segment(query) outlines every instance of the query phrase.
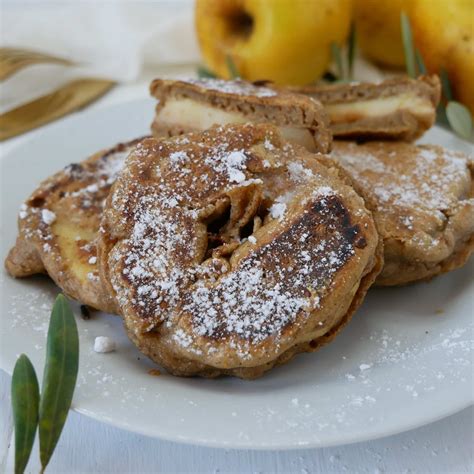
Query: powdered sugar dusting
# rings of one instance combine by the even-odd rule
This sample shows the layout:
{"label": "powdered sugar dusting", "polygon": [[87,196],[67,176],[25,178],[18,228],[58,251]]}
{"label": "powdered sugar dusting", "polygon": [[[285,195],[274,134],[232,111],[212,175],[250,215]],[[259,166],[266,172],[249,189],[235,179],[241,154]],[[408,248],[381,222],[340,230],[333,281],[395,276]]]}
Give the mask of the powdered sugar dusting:
{"label": "powdered sugar dusting", "polygon": [[286,204],[281,202],[275,202],[270,208],[269,210],[272,217],[276,219],[282,219],[284,216],[286,208]]}
{"label": "powdered sugar dusting", "polygon": [[312,177],[313,173],[310,169],[306,168],[299,162],[295,161],[296,162],[293,162],[288,165],[288,169],[290,173],[291,178],[296,182],[300,182]]}
{"label": "powdered sugar dusting", "polygon": [[47,209],[42,209],[41,213],[41,217],[43,222],[48,225],[50,225],[55,222],[56,218],[56,214],[53,212]]}
{"label": "powdered sugar dusting", "polygon": [[[105,200],[112,185],[121,169],[129,151],[137,141],[121,144],[80,163],[70,165],[43,182],[20,208],[19,223],[21,238],[30,243],[38,250],[40,258],[44,261],[53,278],[62,286],[67,284],[67,280],[75,279],[67,293],[79,300],[87,298],[94,305],[101,307],[103,302],[98,270],[95,237],[99,229],[101,215]],[[71,265],[72,259],[77,260],[82,265]],[[83,272],[84,265],[91,267]],[[20,259],[15,265],[23,265]],[[31,258],[28,254],[21,258]],[[51,271],[51,262],[55,263]],[[71,258],[70,251],[75,252]]]}
{"label": "powdered sugar dusting", "polygon": [[26,218],[27,216],[27,210],[28,208],[26,204],[24,202],[20,207],[19,218],[22,219]]}
{"label": "powdered sugar dusting", "polygon": [[115,350],[116,346],[115,341],[111,338],[107,336],[99,336],[95,338],[93,348],[95,352],[100,353],[107,353],[112,352]]}
{"label": "powdered sugar dusting", "polygon": [[[195,289],[186,298],[187,304],[184,309],[194,314],[197,321],[196,332],[200,335],[211,336],[229,334],[237,334],[241,337],[255,342],[262,341],[270,334],[275,335],[280,333],[299,313],[304,320],[311,310],[318,307],[321,299],[325,296],[326,284],[354,251],[350,243],[345,241],[344,237],[336,231],[337,225],[332,219],[329,209],[321,210],[323,216],[321,225],[328,225],[328,230],[334,225],[333,234],[324,239],[314,234],[314,221],[303,219],[294,225],[293,232],[259,249],[253,254],[240,262],[239,266],[230,274],[223,277],[217,287],[209,286],[203,281],[198,282]],[[287,267],[280,266],[269,274],[274,255],[286,255],[293,254],[292,263]],[[268,283],[276,278],[276,283]],[[224,315],[223,319],[214,316]],[[325,221],[324,217],[328,217],[330,221]],[[243,358],[246,351],[242,351]]]}
{"label": "powdered sugar dusting", "polygon": [[[65,197],[69,197],[73,198],[78,197],[81,199],[81,206],[85,208],[97,205],[97,194],[107,191],[115,181],[117,176],[122,169],[124,162],[133,146],[128,145],[123,151],[113,152],[106,155],[101,159],[96,162],[94,166],[86,168],[78,168],[78,165],[71,165],[65,169],[66,173],[72,173],[74,178],[85,183],[92,182],[89,184],[85,184],[77,190],[66,194]],[[103,204],[102,198],[99,204]]]}
{"label": "powdered sugar dusting", "polygon": [[246,180],[246,176],[241,170],[245,168],[244,164],[247,158],[243,152],[235,151],[229,154],[226,158],[225,162],[226,162],[229,175],[229,181],[234,182],[240,183]]}
{"label": "powdered sugar dusting", "polygon": [[[37,207],[34,203],[37,192],[33,195],[31,206],[29,200],[21,205],[19,215],[23,235],[28,239],[38,240],[43,242],[41,246],[44,252],[49,252],[54,248],[50,243],[54,236],[52,226],[58,219],[57,214],[47,207],[49,204],[48,199],[51,194],[56,201],[55,206],[61,213],[66,209],[70,212],[87,212],[88,208],[94,210],[98,220],[109,189],[117,177],[132,146],[133,145],[119,145],[117,149],[105,154],[87,165],[82,163],[69,165],[61,172],[44,182],[39,189],[40,194],[48,196],[43,207]],[[68,192],[62,191],[61,183],[70,181],[76,187],[76,191]],[[96,254],[94,249],[88,248],[83,251]],[[81,245],[82,238],[77,236],[78,245]],[[95,263],[95,254],[88,263]],[[66,204],[62,204],[61,200],[67,200]],[[55,197],[59,189],[60,195]],[[59,253],[57,259],[62,258]]]}
{"label": "powdered sugar dusting", "polygon": [[203,88],[210,90],[217,91],[222,93],[243,96],[266,97],[272,97],[278,95],[275,91],[266,87],[256,86],[250,83],[238,80],[232,81],[210,78],[212,79],[187,79],[186,82],[197,85]]}
{"label": "powdered sugar dusting", "polygon": [[[396,154],[388,159],[382,155],[377,156],[365,151],[362,146],[355,146],[340,149],[336,146],[333,154],[345,168],[367,187],[368,192],[374,192],[380,210],[387,210],[393,205],[403,208],[419,207],[429,211],[440,211],[448,209],[459,198],[453,194],[455,188],[458,183],[471,183],[467,166],[469,160],[461,154],[436,147],[424,147],[412,148],[409,153],[404,149],[399,150],[402,155],[415,152],[411,161],[397,159],[397,151],[392,152]],[[377,179],[373,179],[376,172]]]}
{"label": "powdered sugar dusting", "polygon": [[[465,155],[434,146],[416,146],[405,144],[384,145],[370,144],[365,145],[345,144],[336,144],[333,155],[352,176],[362,191],[371,201],[382,218],[391,217],[403,232],[414,231],[417,221],[423,227],[426,222],[436,222],[436,227],[442,227],[451,211],[457,207],[461,201],[474,205],[474,201],[467,198],[471,184],[471,179],[468,165],[470,158]],[[428,240],[422,235],[415,235],[413,239],[421,239],[419,245],[428,245]],[[440,243],[435,239],[429,239],[430,246],[434,246]]]}
{"label": "powdered sugar dusting", "polygon": [[[250,358],[252,345],[265,341],[269,337],[280,339],[292,324],[303,325],[327,294],[339,269],[355,254],[353,239],[359,231],[356,227],[343,231],[350,219],[329,185],[315,186],[315,194],[304,195],[302,215],[292,214],[294,194],[282,195],[268,208],[269,218],[281,220],[281,229],[291,229],[276,235],[272,241],[233,261],[222,252],[231,252],[243,242],[230,228],[228,234],[209,236],[203,225],[228,196],[242,193],[244,206],[262,198],[267,172],[273,176],[276,168],[284,176],[288,176],[290,165],[300,173],[295,189],[317,178],[309,169],[299,168],[291,158],[295,151],[286,148],[288,167],[284,164],[283,155],[280,160],[267,160],[266,156],[257,155],[245,144],[246,138],[237,134],[226,142],[227,130],[216,139],[213,131],[196,136],[190,145],[185,146],[178,140],[138,146],[112,197],[113,217],[117,211],[127,220],[118,222],[118,227],[130,221],[132,230],[113,247],[110,253],[111,281],[119,302],[126,314],[134,314],[135,331],[148,331],[159,326],[186,352],[196,354],[214,354],[223,342],[240,359]],[[138,187],[133,177],[135,173],[147,173],[147,168],[153,169],[154,181]],[[202,247],[211,237],[219,243],[207,251]],[[291,259],[284,265],[279,265],[278,259],[283,257]],[[253,243],[259,242],[258,233],[247,240]],[[240,210],[247,220],[252,219],[252,215]],[[272,137],[263,137],[262,141],[270,142]],[[168,206],[172,196],[175,205]]]}

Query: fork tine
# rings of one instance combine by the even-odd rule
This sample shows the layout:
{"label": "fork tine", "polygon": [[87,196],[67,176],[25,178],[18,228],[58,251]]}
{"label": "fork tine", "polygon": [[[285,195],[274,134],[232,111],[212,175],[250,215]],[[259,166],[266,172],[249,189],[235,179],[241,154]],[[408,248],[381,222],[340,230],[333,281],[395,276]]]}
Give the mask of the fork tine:
{"label": "fork tine", "polygon": [[2,141],[33,129],[64,116],[72,112],[84,107],[97,99],[103,95],[115,85],[113,81],[101,79],[87,78],[73,81],[68,83],[57,90],[0,115],[0,141]]}
{"label": "fork tine", "polygon": [[69,66],[74,64],[73,62],[66,59],[39,52],[16,48],[2,47],[0,50],[0,82],[8,78],[22,69],[33,64],[47,63],[60,64]]}

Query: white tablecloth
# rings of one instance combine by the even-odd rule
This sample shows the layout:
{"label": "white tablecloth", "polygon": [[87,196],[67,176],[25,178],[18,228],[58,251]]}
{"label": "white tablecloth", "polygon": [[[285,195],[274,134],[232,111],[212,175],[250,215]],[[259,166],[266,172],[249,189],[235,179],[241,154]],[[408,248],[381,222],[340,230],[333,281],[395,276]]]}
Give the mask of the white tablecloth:
{"label": "white tablecloth", "polygon": [[[290,451],[260,452],[210,449],[183,445],[151,439],[114,428],[71,412],[65,428],[47,472],[52,473],[171,473],[296,473],[300,474],[319,473],[421,473],[474,473],[473,452],[474,441],[473,437],[474,409],[470,408],[448,418],[410,432],[379,440],[332,448]],[[0,370],[0,472],[13,473],[13,430],[10,405],[10,377]],[[149,77],[135,84],[117,87],[108,95],[81,113],[85,113],[92,108],[146,96]],[[1,152],[4,153],[41,130],[37,130],[11,140],[1,145]],[[39,456],[36,450],[32,455],[27,472],[36,473],[40,471]]]}

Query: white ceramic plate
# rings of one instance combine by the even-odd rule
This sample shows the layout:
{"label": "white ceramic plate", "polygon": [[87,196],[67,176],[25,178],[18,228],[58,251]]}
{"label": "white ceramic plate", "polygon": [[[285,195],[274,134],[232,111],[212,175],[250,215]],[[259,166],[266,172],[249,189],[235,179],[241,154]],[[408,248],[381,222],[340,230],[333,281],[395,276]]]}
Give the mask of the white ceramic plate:
{"label": "white ceramic plate", "polygon": [[[125,429],[164,439],[218,447],[269,449],[336,445],[379,437],[410,429],[456,412],[473,403],[472,347],[473,343],[473,262],[464,268],[425,284],[396,289],[371,289],[366,301],[351,323],[334,342],[317,353],[301,355],[289,364],[274,370],[259,380],[247,382],[229,378],[214,380],[176,378],[168,375],[154,376],[147,374],[152,364],[139,354],[125,336],[118,317],[98,313],[88,322],[78,317],[81,349],[79,381],[72,406],[78,412]],[[16,235],[16,215],[20,204],[43,178],[69,163],[81,160],[96,150],[146,133],[154,105],[152,101],[140,100],[79,114],[47,128],[42,134],[18,147],[1,161],[1,258],[5,256]],[[44,276],[14,281],[3,272],[1,276],[0,367],[10,373],[19,353],[28,353],[38,370],[43,366],[47,325],[51,306],[58,289]],[[436,127],[423,140],[470,152],[469,144]],[[97,354],[92,350],[94,338],[99,335],[112,336],[119,346],[115,353]]]}

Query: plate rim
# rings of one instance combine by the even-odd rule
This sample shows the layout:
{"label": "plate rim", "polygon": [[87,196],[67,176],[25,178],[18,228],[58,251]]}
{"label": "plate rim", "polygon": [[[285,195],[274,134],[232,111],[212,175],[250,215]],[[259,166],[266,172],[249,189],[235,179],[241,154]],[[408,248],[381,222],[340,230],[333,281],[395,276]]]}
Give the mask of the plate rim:
{"label": "plate rim", "polygon": [[[348,436],[342,441],[338,441],[320,442],[316,441],[305,443],[299,441],[290,444],[286,443],[259,444],[242,442],[238,445],[224,442],[219,443],[213,440],[203,439],[191,439],[184,436],[180,437],[154,433],[145,429],[138,429],[123,422],[113,420],[107,417],[102,417],[93,412],[73,405],[70,410],[96,421],[118,429],[154,439],[183,444],[190,446],[197,446],[206,448],[261,451],[295,450],[333,447],[365,442],[380,439],[415,430],[419,428],[436,422],[460,412],[474,405],[474,400],[472,397],[465,401],[462,405],[458,405],[454,408],[445,410],[438,416],[432,417],[427,416],[423,419],[416,422],[407,427],[390,429],[383,433],[375,433],[375,428],[371,433],[366,436],[358,436],[355,434]],[[11,377],[12,371],[7,370],[2,363],[1,369]],[[0,357],[0,364],[2,360]]]}

